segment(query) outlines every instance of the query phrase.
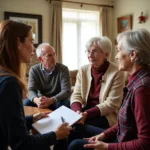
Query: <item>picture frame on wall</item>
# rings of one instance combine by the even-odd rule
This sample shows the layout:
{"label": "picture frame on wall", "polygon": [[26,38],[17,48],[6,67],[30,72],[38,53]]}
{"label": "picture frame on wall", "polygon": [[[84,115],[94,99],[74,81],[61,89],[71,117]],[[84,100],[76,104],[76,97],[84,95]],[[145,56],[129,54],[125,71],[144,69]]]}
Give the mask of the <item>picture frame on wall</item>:
{"label": "picture frame on wall", "polygon": [[24,23],[29,25],[32,26],[33,37],[34,41],[34,45],[36,48],[38,44],[42,43],[42,15],[33,14],[19,13],[13,12],[9,12],[5,11],[4,14],[4,19],[7,20],[12,20]]}
{"label": "picture frame on wall", "polygon": [[117,23],[118,33],[119,33],[133,29],[132,28],[132,15],[127,15],[125,16],[124,16],[117,18]]}

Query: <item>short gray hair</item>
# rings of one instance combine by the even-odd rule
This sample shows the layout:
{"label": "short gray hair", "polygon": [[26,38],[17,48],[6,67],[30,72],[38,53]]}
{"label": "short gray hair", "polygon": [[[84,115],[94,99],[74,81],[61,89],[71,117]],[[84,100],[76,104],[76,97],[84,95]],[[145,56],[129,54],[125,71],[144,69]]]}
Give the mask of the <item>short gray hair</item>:
{"label": "short gray hair", "polygon": [[40,43],[36,49],[36,53],[37,57],[43,56],[42,48],[46,46],[50,46],[54,51],[55,53],[55,49],[48,43],[42,43],[41,45]]}
{"label": "short gray hair", "polygon": [[110,54],[112,49],[112,44],[111,40],[107,37],[105,36],[101,36],[103,37],[92,37],[86,44],[86,49],[89,49],[92,44],[94,44],[94,45],[99,47],[104,53],[106,53]]}
{"label": "short gray hair", "polygon": [[141,65],[146,65],[150,64],[150,32],[147,30],[143,28],[142,28],[140,29],[139,29],[131,31],[124,32],[118,35],[117,40],[117,41],[121,41],[121,46],[125,49],[128,54],[130,54],[133,50],[136,51],[137,57],[136,55],[135,63]]}

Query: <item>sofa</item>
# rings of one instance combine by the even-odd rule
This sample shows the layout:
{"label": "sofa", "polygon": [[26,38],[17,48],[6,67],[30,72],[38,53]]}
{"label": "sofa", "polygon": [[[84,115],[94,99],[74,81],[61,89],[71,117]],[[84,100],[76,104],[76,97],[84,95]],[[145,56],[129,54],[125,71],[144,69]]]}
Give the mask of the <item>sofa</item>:
{"label": "sofa", "polygon": [[72,85],[71,90],[73,92],[76,80],[76,76],[78,72],[78,70],[72,70],[68,71],[70,72],[71,81]]}

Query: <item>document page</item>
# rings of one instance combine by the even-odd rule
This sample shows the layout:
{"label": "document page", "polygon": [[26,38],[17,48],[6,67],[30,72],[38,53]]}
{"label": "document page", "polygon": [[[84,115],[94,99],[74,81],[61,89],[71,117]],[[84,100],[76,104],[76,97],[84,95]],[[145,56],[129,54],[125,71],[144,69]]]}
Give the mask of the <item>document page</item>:
{"label": "document page", "polygon": [[64,106],[62,106],[60,107],[54,111],[49,114],[47,118],[43,118],[32,124],[33,128],[35,128],[38,132],[42,134],[50,132],[55,130],[59,125],[63,123],[62,121],[62,117],[63,118],[65,122],[66,122],[71,126],[75,123],[80,119],[82,118],[82,115],[79,114],[68,108]]}

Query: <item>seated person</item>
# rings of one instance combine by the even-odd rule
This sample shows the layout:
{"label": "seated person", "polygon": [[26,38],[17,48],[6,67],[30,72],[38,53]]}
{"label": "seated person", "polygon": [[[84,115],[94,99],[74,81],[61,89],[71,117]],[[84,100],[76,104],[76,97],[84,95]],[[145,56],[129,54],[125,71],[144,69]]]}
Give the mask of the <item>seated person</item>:
{"label": "seated person", "polygon": [[64,105],[68,107],[70,106],[70,102],[69,100],[71,93],[71,81],[69,72],[68,68],[64,65],[59,63],[56,63],[56,54],[54,48],[47,43],[42,43],[44,44],[41,44],[37,47],[36,52],[37,56],[41,63],[32,66],[29,72],[28,89],[28,95],[29,99],[24,100],[24,105],[27,106],[36,106],[40,108],[48,108],[52,110],[54,110],[63,105]]}
{"label": "seated person", "polygon": [[111,62],[107,60],[112,48],[112,45],[110,40],[106,37],[93,37],[87,42],[86,47],[86,51],[89,62],[89,64],[84,66],[80,68],[78,72],[75,86],[74,91],[71,97],[71,109],[82,114],[83,114],[83,119],[85,123],[104,128],[107,128],[115,124],[117,120],[117,114],[122,98],[122,89],[124,85],[124,74],[119,71],[117,66]]}
{"label": "seated person", "polygon": [[75,125],[69,137],[70,141],[76,138],[81,138],[86,136],[85,129],[87,124],[91,125],[105,129],[113,125],[117,122],[117,116],[118,110],[120,106],[122,98],[122,89],[124,86],[124,74],[118,70],[117,66],[111,62],[107,60],[112,48],[112,44],[108,37],[94,37],[89,40],[86,45],[86,51],[89,62],[89,64],[84,66],[80,68],[78,72],[75,86],[74,91],[71,97],[71,109],[83,115],[83,117],[79,123]]}
{"label": "seated person", "polygon": [[67,123],[63,123],[54,131],[43,134],[29,135],[27,129],[31,128],[32,121],[37,120],[43,116],[36,115],[35,117],[29,116],[25,119],[24,110],[22,102],[22,99],[26,96],[27,92],[26,84],[24,82],[24,76],[22,68],[22,63],[29,63],[33,55],[33,42],[31,26],[18,22],[10,20],[4,20],[0,25],[0,150],[7,150],[9,145],[12,150],[39,150],[43,149],[46,150],[50,150],[50,146],[56,144],[57,140],[64,139],[67,137],[71,129]]}
{"label": "seated person", "polygon": [[68,150],[84,150],[88,149],[101,150],[150,150],[150,69],[148,65],[150,64],[150,43],[149,45],[150,37],[150,32],[144,29],[137,29],[139,30],[125,32],[120,34],[117,39],[118,41],[118,52],[116,58],[119,63],[119,70],[127,71],[129,74],[128,82],[127,86],[123,89],[124,95],[122,104],[118,114],[118,123],[112,127],[104,131],[102,129],[91,126],[87,127],[87,132],[93,136],[85,140],[81,139],[76,140],[71,143]]}

